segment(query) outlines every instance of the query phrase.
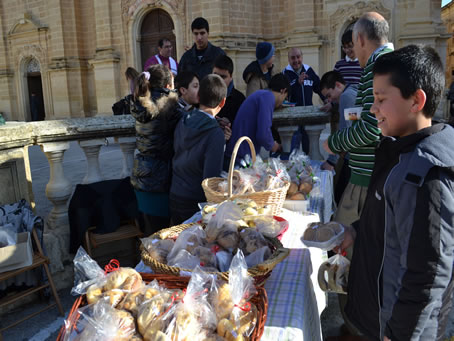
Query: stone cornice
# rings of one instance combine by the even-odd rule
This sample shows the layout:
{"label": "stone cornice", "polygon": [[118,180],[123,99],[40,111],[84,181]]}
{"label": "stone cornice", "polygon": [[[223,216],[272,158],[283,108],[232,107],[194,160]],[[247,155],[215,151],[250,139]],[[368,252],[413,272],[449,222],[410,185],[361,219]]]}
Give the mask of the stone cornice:
{"label": "stone cornice", "polygon": [[35,145],[47,142],[60,142],[76,140],[87,140],[95,138],[135,136],[135,121],[133,117],[129,115],[123,115],[119,116],[106,116],[43,121],[37,122],[12,122],[8,121],[6,125],[0,126],[0,150],[4,150],[14,148],[30,145]]}

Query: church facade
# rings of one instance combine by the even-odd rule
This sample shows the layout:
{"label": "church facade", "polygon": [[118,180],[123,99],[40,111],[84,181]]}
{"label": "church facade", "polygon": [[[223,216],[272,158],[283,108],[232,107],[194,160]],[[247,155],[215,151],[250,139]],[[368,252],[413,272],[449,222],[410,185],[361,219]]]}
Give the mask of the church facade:
{"label": "church facade", "polygon": [[241,76],[246,64],[255,59],[255,45],[262,40],[272,42],[276,48],[276,67],[283,69],[287,64],[287,52],[290,47],[302,48],[305,63],[311,65],[319,75],[330,70],[341,55],[340,37],[365,11],[378,11],[390,22],[390,40],[396,48],[412,43],[426,43],[436,48],[444,60],[446,59],[446,40],[450,37],[441,19],[441,0],[372,0],[368,1],[344,0],[78,0],[37,0],[31,1],[1,0],[0,5],[0,33],[2,37],[0,52],[0,111],[7,120],[31,121],[33,111],[38,113],[38,119],[54,119],[112,114],[111,105],[129,92],[124,72],[129,65],[141,71],[145,60],[157,52],[157,41],[165,36],[174,43],[175,58],[179,59],[187,47],[192,45],[190,26],[193,18],[204,16],[210,22],[210,41],[223,48],[233,60],[235,67],[234,76],[235,86],[241,90],[246,88]]}

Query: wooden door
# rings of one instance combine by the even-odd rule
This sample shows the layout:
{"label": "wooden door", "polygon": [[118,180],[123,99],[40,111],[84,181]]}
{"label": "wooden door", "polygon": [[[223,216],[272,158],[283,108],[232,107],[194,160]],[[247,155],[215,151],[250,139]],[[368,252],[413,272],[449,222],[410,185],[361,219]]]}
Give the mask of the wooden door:
{"label": "wooden door", "polygon": [[152,11],[144,18],[141,28],[140,36],[141,52],[141,56],[142,68],[145,64],[146,60],[158,53],[158,41],[163,38],[168,38],[173,44],[172,56],[176,61],[176,39],[173,32],[174,28],[174,24],[169,14],[161,9],[152,10]]}
{"label": "wooden door", "polygon": [[[27,78],[29,98],[30,118],[31,121],[35,120],[37,121],[41,121],[45,119],[44,101],[43,96],[42,81],[40,72],[27,73]],[[37,114],[34,115],[32,114],[35,109]]]}

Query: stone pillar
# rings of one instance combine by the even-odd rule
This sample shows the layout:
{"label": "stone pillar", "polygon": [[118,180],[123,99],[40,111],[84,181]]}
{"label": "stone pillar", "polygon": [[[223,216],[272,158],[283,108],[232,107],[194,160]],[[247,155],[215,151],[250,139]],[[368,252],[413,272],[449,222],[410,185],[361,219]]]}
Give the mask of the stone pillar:
{"label": "stone pillar", "polygon": [[47,221],[47,225],[51,230],[63,226],[69,226],[68,219],[67,202],[71,195],[72,191],[72,185],[64,175],[63,164],[63,159],[65,150],[69,149],[70,145],[69,142],[56,142],[54,143],[42,143],[41,148],[47,157],[50,167],[50,177],[49,182],[46,187],[46,195],[53,204],[54,206],[49,215]]}
{"label": "stone pillar", "polygon": [[119,144],[123,154],[123,167],[121,175],[121,179],[126,177],[131,176],[134,159],[134,152],[136,148],[136,137],[121,137],[119,138],[115,138],[115,142]]}
{"label": "stone pillar", "polygon": [[103,180],[99,164],[99,154],[101,146],[106,144],[104,139],[96,139],[94,140],[89,140],[79,141],[79,145],[83,150],[85,154],[87,161],[87,171],[86,175],[82,181],[82,184],[87,184],[97,182]]}
{"label": "stone pillar", "polygon": [[[284,152],[291,152],[291,143],[293,134],[297,129],[298,131],[298,127],[294,126],[285,126],[283,127],[278,127],[278,131],[281,138],[282,148]],[[301,149],[301,143],[298,148]]]}
{"label": "stone pillar", "polygon": [[320,147],[319,143],[320,139],[320,135],[323,129],[325,129],[325,125],[307,125],[306,124],[305,129],[309,137],[310,147],[309,155],[310,159],[315,160],[322,160],[324,159],[321,153],[320,152]]}

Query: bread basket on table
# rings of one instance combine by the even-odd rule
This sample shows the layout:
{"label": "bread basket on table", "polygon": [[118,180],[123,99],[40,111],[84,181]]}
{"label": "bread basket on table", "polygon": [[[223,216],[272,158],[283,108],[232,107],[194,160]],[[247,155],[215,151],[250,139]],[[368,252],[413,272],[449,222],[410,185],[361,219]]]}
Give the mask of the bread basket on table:
{"label": "bread basket on table", "polygon": [[[249,275],[253,277],[257,286],[263,285],[268,277],[271,275],[271,272],[275,266],[286,258],[289,253],[289,249],[284,248],[281,242],[276,238],[271,238],[265,237],[272,252],[272,255],[262,263],[248,269]],[[158,274],[165,274],[177,276],[182,276],[182,273],[191,273],[192,270],[167,265],[158,261],[152,257],[142,244],[140,247],[141,249],[141,257],[143,261],[147,266],[151,267],[154,272]],[[150,236],[150,238],[163,239],[174,239],[178,237],[181,232],[190,227],[197,224],[193,223],[191,224],[183,224],[164,229],[157,232]],[[225,272],[208,272],[216,275],[220,278],[228,281],[229,271]]]}
{"label": "bread basket on table", "polygon": [[[256,295],[252,297],[250,301],[257,307],[257,323],[252,333],[248,339],[252,341],[258,341],[263,334],[266,320],[267,319],[268,301],[266,290],[258,286]],[[169,289],[185,289],[187,286],[189,281],[189,277],[176,277],[171,275],[153,274],[149,274],[141,273],[142,279],[148,283],[154,280],[158,281],[159,285],[163,286]],[[78,297],[72,307],[64,324],[60,330],[57,341],[64,341],[66,332],[72,332],[76,326],[80,316],[78,309],[86,305],[87,305],[86,295],[83,295]]]}
{"label": "bread basket on table", "polygon": [[244,140],[248,143],[251,150],[252,158],[252,163],[254,164],[256,160],[256,152],[252,142],[248,137],[244,136],[237,141],[233,150],[228,173],[228,193],[222,193],[218,191],[218,184],[226,180],[224,178],[216,177],[204,179],[202,185],[207,201],[213,203],[220,203],[226,200],[239,199],[250,199],[255,201],[259,207],[268,206],[271,208],[271,214],[275,215],[279,215],[283,206],[290,183],[286,183],[283,187],[276,189],[237,195],[233,195],[232,190],[232,181],[235,162],[239,147]]}

